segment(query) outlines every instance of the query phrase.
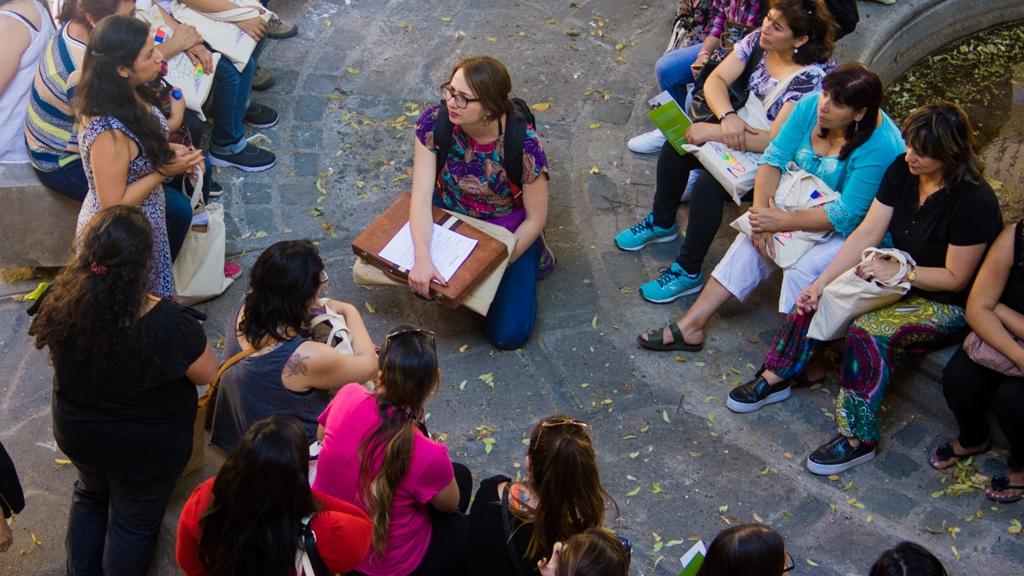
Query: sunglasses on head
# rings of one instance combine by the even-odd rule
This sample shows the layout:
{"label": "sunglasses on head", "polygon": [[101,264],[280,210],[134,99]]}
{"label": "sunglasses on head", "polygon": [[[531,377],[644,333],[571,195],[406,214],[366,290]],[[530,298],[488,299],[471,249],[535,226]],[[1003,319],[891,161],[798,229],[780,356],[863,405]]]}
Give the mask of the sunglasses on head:
{"label": "sunglasses on head", "polygon": [[[574,426],[582,430],[585,434],[589,436],[590,427],[586,422],[579,421],[567,416],[560,416],[549,418],[541,422],[541,429],[537,436],[536,444],[538,445],[545,429],[566,426]],[[537,446],[530,446],[532,451]]]}
{"label": "sunglasses on head", "polygon": [[405,328],[401,329],[397,329],[391,332],[385,337],[382,351],[386,351],[392,339],[400,337],[407,334],[422,334],[426,336],[429,344],[432,348],[436,348],[436,340],[435,333],[432,331],[418,328]]}

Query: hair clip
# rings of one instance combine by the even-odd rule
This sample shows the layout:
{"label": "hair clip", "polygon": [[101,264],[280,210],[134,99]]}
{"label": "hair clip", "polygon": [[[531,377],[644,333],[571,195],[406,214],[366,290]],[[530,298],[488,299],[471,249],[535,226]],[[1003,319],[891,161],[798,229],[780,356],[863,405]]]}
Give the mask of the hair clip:
{"label": "hair clip", "polygon": [[94,262],[90,264],[90,271],[95,275],[99,277],[105,277],[110,269],[106,266]]}

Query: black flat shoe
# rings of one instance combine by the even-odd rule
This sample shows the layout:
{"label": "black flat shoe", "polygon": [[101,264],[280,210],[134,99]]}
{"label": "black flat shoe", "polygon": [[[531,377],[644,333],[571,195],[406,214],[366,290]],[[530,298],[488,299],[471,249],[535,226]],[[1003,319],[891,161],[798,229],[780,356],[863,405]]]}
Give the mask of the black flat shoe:
{"label": "black flat shoe", "polygon": [[871,461],[876,455],[877,451],[875,445],[861,441],[858,447],[854,447],[846,436],[838,435],[834,439],[819,447],[808,456],[806,464],[808,470],[817,475],[827,475],[838,474],[856,466]]}
{"label": "black flat shoe", "polygon": [[727,406],[731,411],[739,413],[751,413],[766,405],[784,401],[790,397],[792,386],[788,378],[773,385],[768,383],[763,376],[759,373],[754,379],[731,390],[727,399]]}

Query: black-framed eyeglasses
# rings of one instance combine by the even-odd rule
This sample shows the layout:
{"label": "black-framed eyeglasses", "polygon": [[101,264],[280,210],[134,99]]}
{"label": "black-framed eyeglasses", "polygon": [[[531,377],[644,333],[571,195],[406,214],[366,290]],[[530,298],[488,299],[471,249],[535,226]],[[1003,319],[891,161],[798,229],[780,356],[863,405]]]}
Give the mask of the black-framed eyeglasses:
{"label": "black-framed eyeglasses", "polygon": [[785,564],[783,569],[783,573],[792,571],[795,567],[795,562],[791,555],[787,551],[785,554]]}
{"label": "black-framed eyeglasses", "polygon": [[472,98],[455,91],[449,82],[440,87],[442,98],[446,101],[451,103],[453,108],[462,109],[467,107],[469,103],[481,101],[479,98]]}
{"label": "black-framed eyeglasses", "polygon": [[321,271],[319,278],[319,284],[322,285],[326,285],[329,281],[329,277],[325,269]]}

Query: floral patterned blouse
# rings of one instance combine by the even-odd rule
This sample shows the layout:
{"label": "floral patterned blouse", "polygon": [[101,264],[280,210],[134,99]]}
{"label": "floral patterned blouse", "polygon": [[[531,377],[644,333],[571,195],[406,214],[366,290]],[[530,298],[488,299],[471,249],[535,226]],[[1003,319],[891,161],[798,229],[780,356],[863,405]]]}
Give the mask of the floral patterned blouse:
{"label": "floral patterned blouse", "polygon": [[[503,155],[504,137],[499,137],[494,143],[478,144],[456,125],[453,129],[452,144],[438,183],[435,187],[434,201],[438,206],[476,218],[489,219],[507,216],[516,210],[513,193],[501,162]],[[546,155],[533,127],[528,124],[523,149],[523,184],[532,183],[542,176],[548,177],[548,163]],[[425,147],[436,153],[438,149],[434,142],[433,132],[441,105],[435,105],[422,113],[416,125],[416,136]]]}

